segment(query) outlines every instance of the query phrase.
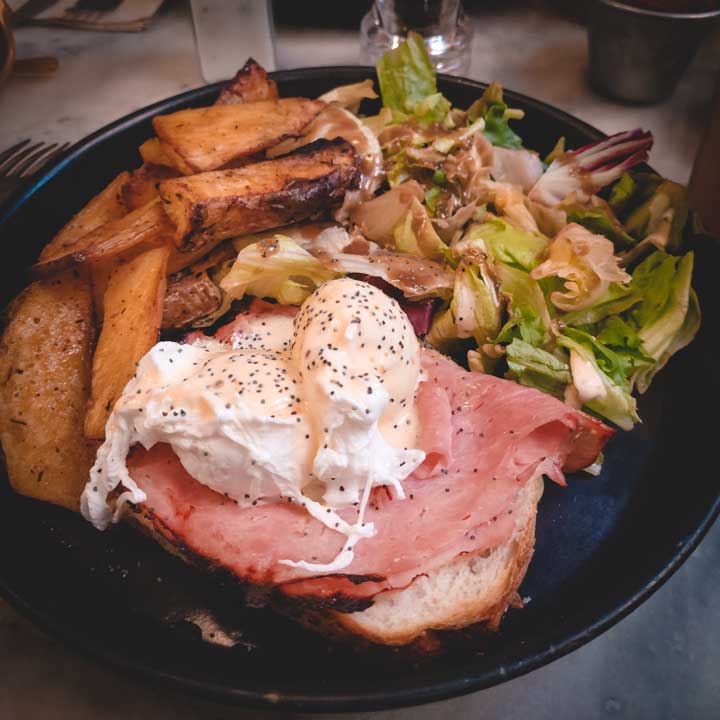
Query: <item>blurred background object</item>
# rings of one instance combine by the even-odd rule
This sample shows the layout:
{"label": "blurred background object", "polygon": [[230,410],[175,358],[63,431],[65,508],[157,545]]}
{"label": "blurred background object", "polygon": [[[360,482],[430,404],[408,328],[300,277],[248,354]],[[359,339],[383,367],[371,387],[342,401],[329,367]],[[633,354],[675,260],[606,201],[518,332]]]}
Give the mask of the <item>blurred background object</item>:
{"label": "blurred background object", "polygon": [[720,8],[715,0],[631,0],[625,3],[612,0],[594,0],[589,9],[588,30],[591,84],[600,92],[616,99],[641,103],[659,102],[672,94],[680,78],[708,32],[715,27],[720,16]]}
{"label": "blurred background object", "polygon": [[374,64],[387,50],[397,47],[407,36],[410,31],[415,31],[423,37],[433,64],[441,72],[463,75],[469,66],[473,29],[471,21],[466,15],[460,0],[375,0],[360,24],[360,34],[362,62]]}
{"label": "blurred background object", "polygon": [[698,212],[706,229],[720,239],[720,204],[717,200],[720,196],[720,169],[718,162],[720,155],[720,81],[716,87],[708,124],[699,146],[692,172],[689,187],[689,198],[691,207]]}
{"label": "blurred background object", "polygon": [[253,58],[269,72],[276,69],[273,39],[273,21],[270,0],[225,0],[213,2],[206,0],[190,0],[196,42],[203,78],[209,83],[220,81],[233,76],[238,68],[238,48],[242,48],[243,56]]}
{"label": "blurred background object", "polygon": [[58,67],[58,61],[56,57],[50,56],[23,58],[16,58],[13,27],[17,20],[10,7],[4,0],[0,0],[0,84],[9,77],[11,73],[24,77],[38,77],[55,72]]}
{"label": "blurred background object", "polygon": [[10,21],[10,9],[3,0],[0,0],[0,84],[9,77],[14,63],[15,49],[12,31]]}
{"label": "blurred background object", "polygon": [[14,2],[16,22],[44,25],[56,25],[87,30],[95,30],[125,32],[131,32],[143,30],[162,4],[163,0],[28,0],[24,2]]}
{"label": "blurred background object", "polygon": [[70,143],[65,143],[61,145],[57,143],[47,144],[42,142],[32,143],[29,139],[25,139],[0,154],[0,205],[19,188],[26,187],[34,175],[68,149]]}

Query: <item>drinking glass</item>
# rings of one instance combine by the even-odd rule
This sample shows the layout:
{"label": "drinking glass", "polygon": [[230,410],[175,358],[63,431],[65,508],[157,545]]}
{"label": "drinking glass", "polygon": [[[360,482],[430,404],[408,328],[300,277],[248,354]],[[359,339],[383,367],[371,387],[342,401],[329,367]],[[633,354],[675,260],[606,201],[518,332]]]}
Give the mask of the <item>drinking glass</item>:
{"label": "drinking glass", "polygon": [[360,30],[363,61],[374,63],[388,50],[397,47],[406,37],[410,31],[415,31],[423,37],[431,59],[438,71],[453,74],[464,74],[469,67],[471,43],[473,34],[471,21],[464,11],[460,0],[375,0],[370,10],[362,20]]}

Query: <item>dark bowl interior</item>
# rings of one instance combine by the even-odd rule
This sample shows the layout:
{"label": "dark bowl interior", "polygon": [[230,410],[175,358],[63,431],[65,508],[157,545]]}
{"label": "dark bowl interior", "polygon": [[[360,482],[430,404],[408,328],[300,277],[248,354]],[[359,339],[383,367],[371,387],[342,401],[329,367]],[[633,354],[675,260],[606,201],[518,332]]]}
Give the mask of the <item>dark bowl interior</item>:
{"label": "dark bowl interior", "polygon": [[[548,482],[538,517],[536,554],[521,590],[531,600],[523,611],[510,610],[496,637],[458,640],[450,652],[436,659],[410,660],[401,653],[357,654],[335,647],[264,609],[246,608],[236,588],[188,567],[123,526],[101,535],[77,515],[12,494],[4,477],[0,481],[0,593],[39,624],[78,649],[122,669],[233,703],[311,710],[364,710],[422,703],[485,688],[542,665],[578,647],[623,617],[665,581],[697,544],[718,512],[718,487],[714,465],[715,424],[700,421],[699,402],[716,405],[720,375],[714,355],[714,330],[718,325],[718,283],[710,278],[720,259],[718,248],[708,243],[697,248],[696,284],[704,312],[704,326],[693,345],[672,361],[640,403],[641,426],[610,441],[601,477],[574,476],[565,490]],[[6,208],[0,231],[7,258],[0,268],[3,305],[26,283],[25,269],[60,226],[120,170],[139,164],[137,146],[151,135],[151,116],[211,102],[218,88],[213,86],[180,95],[124,118],[75,146],[58,164]],[[598,131],[554,108],[508,91],[509,103],[526,111],[526,119],[517,126],[527,146],[546,154],[562,134],[572,149],[602,136]],[[371,76],[370,68],[319,68],[275,73],[282,94],[313,97],[334,86]],[[455,103],[465,107],[478,97],[485,85],[442,76],[439,88]],[[235,644],[231,648],[205,642],[190,617],[204,625],[207,639]]]}

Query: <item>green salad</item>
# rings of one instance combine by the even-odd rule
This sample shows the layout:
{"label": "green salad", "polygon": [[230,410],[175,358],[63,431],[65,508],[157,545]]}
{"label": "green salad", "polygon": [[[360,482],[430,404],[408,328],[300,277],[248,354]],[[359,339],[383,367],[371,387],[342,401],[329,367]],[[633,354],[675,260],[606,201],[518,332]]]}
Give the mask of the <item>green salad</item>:
{"label": "green salad", "polygon": [[493,83],[468,108],[456,108],[437,88],[435,73],[421,38],[415,35],[380,60],[376,68],[383,108],[373,116],[358,115],[359,101],[375,95],[371,81],[338,88],[324,96],[330,112],[306,140],[333,136],[333,123],[342,119],[345,135],[362,154],[362,176],[357,190],[348,193],[333,222],[316,225],[314,233],[299,227],[235,240],[238,258],[214,270],[217,281],[230,300],[249,294],[299,305],[319,284],[348,273],[382,284],[399,297],[424,341],[478,372],[493,373],[556,396],[628,430],[639,420],[634,392],[644,392],[672,355],[692,340],[700,324],[700,308],[691,284],[693,267],[692,232],[685,188],[642,167],[652,143],[651,133],[631,129],[582,148],[566,149],[563,137],[545,157],[523,143],[522,111],[508,106],[500,85]]}

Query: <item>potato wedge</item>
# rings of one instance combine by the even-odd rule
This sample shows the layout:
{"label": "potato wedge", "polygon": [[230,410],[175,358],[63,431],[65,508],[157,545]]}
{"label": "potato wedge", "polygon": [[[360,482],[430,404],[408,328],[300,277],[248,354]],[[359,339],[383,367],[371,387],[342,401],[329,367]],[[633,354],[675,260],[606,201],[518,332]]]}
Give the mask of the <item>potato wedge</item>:
{"label": "potato wedge", "polygon": [[215,239],[192,250],[185,251],[180,249],[173,243],[171,249],[170,256],[168,262],[168,274],[170,275],[188,268],[209,255],[214,250],[219,248],[225,240],[222,239]]}
{"label": "potato wedge", "polygon": [[82,264],[91,264],[110,261],[118,261],[128,258],[127,253],[134,253],[167,243],[174,236],[174,228],[163,209],[163,205],[157,197],[146,205],[122,217],[99,226],[75,242],[72,247],[41,259],[33,267],[34,274],[44,276]]}
{"label": "potato wedge", "polygon": [[178,173],[174,168],[151,164],[143,164],[141,167],[132,172],[121,188],[120,193],[121,200],[127,211],[130,212],[144,206],[158,197],[158,184],[160,180],[176,177]]}
{"label": "potato wedge", "polygon": [[194,172],[203,172],[218,169],[240,158],[258,153],[288,137],[297,136],[325,105],[322,101],[299,98],[289,98],[271,101],[265,101],[182,110],[172,114],[153,117],[153,125],[165,153],[174,152]]}
{"label": "potato wedge", "polygon": [[[110,276],[119,265],[130,260],[139,254],[156,245],[161,246],[163,242],[153,240],[151,234],[151,239],[147,242],[130,243],[124,247],[116,247],[117,253],[109,253],[102,255],[92,254],[83,261],[89,267],[96,317],[101,321],[104,315],[104,296]],[[212,252],[215,247],[224,241],[221,239],[215,240],[193,251],[187,252],[180,251],[171,240],[173,230],[166,237],[166,244],[170,246],[170,253],[168,261],[167,274],[171,275],[184,270]],[[105,248],[101,246],[99,252],[102,253]]]}
{"label": "potato wedge", "polygon": [[115,402],[132,376],[139,361],[157,340],[162,318],[163,301],[166,291],[166,271],[170,248],[166,246],[147,251],[115,269],[110,277],[104,299],[105,315],[92,366],[91,396],[88,404],[84,427],[85,437],[101,440],[104,436],[106,423]]}
{"label": "potato wedge", "polygon": [[[96,318],[101,321],[104,315],[104,296],[110,277],[115,269],[121,264],[130,260],[148,248],[137,247],[116,257],[112,257],[105,261],[94,262],[90,267],[91,284]],[[188,269],[195,263],[211,255],[213,250],[224,241],[220,239],[208,243],[191,252],[182,252],[175,245],[171,244],[167,270],[168,277]]]}
{"label": "potato wedge", "polygon": [[39,257],[39,262],[44,262],[55,257],[69,254],[82,238],[95,228],[122,217],[126,214],[126,209],[120,198],[121,189],[128,181],[131,175],[123,170],[112,182],[77,213],[44,248]]}
{"label": "potato wedge", "polygon": [[145,164],[169,167],[181,174],[187,175],[196,172],[188,164],[183,161],[181,157],[168,146],[156,137],[154,137],[143,143],[139,148],[139,152]]}
{"label": "potato wedge", "polygon": [[52,279],[34,282],[18,296],[9,309],[9,319],[0,344],[0,433],[11,486],[19,493],[76,510],[95,455],[95,446],[83,437],[83,422],[90,383],[91,354],[94,335],[90,289],[87,281],[77,273],[69,272]]}
{"label": "potato wedge", "polygon": [[161,141],[156,137],[152,137],[140,145],[138,149],[144,164],[149,165],[170,166],[171,162],[169,157],[165,152]]}
{"label": "potato wedge", "polygon": [[244,67],[238,71],[231,81],[220,93],[214,105],[236,104],[278,99],[279,95],[277,85],[274,80],[270,79],[263,67],[258,64],[254,59],[249,58]]}
{"label": "potato wedge", "polygon": [[339,138],[331,141],[319,140],[289,155],[270,161],[261,162],[236,169],[204,173],[192,176],[161,181],[159,190],[167,213],[176,227],[175,243],[181,250],[199,248],[206,243],[220,239],[239,236],[295,222],[330,208],[342,201],[346,191],[358,183],[359,156],[350,143]]}

